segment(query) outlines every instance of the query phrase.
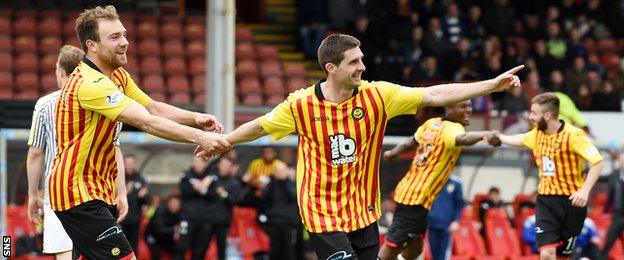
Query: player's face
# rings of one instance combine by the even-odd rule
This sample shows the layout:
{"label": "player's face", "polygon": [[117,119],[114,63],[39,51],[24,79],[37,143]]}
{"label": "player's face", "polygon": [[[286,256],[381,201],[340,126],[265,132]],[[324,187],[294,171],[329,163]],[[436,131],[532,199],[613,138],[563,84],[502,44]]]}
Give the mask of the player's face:
{"label": "player's face", "polygon": [[361,81],[361,76],[366,68],[363,63],[363,54],[359,47],[355,47],[344,52],[342,61],[334,71],[334,75],[336,79],[339,84],[348,88],[353,89],[359,86]]}
{"label": "player's face", "polygon": [[529,119],[532,125],[537,127],[538,129],[542,131],[546,130],[547,126],[547,122],[546,122],[544,110],[542,106],[534,102],[531,106],[531,110],[529,115]]}
{"label": "player's face", "polygon": [[269,147],[262,150],[262,155],[264,159],[264,160],[268,161],[272,161],[276,157],[276,153],[275,149]]}
{"label": "player's face", "polygon": [[466,100],[468,101],[461,102],[450,106],[446,113],[452,120],[461,124],[465,126],[469,125],[471,116],[472,114],[472,105],[470,100]]}
{"label": "player's face", "polygon": [[126,38],[127,32],[119,20],[112,21],[101,19],[98,22],[99,37],[100,37],[98,54],[98,58],[113,69],[123,66],[127,63],[127,58],[126,53],[129,43]]}

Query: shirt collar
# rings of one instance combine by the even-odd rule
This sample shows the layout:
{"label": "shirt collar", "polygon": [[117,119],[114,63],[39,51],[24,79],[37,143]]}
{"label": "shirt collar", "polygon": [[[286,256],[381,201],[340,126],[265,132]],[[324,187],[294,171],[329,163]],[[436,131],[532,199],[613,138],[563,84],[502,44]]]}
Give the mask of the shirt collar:
{"label": "shirt collar", "polygon": [[[321,87],[321,83],[325,82],[327,80],[325,79],[320,79],[315,85],[315,93],[316,97],[320,100],[325,100],[325,98],[322,92]],[[357,95],[358,93],[358,88],[356,87],[353,91],[352,97]]]}
{"label": "shirt collar", "polygon": [[90,59],[89,60],[87,56],[85,56],[82,61],[90,67],[95,70],[103,74],[103,73]]}

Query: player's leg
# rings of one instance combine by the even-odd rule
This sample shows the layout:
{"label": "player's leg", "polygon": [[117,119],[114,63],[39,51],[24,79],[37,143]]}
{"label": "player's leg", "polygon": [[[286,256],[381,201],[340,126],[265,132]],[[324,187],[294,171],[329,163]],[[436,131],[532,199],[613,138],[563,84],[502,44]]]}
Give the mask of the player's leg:
{"label": "player's leg", "polygon": [[410,242],[405,248],[401,254],[402,258],[408,260],[415,260],[423,251],[423,237],[418,237]]}
{"label": "player's leg", "polygon": [[443,244],[441,240],[443,236],[443,231],[438,229],[429,229],[428,232],[428,240],[433,259],[444,259],[444,254],[446,249],[443,246]]}
{"label": "player's leg", "polygon": [[587,215],[587,211],[586,207],[577,207],[572,205],[570,201],[566,198],[563,202],[567,207],[565,217],[561,231],[562,235],[562,240],[560,246],[557,251],[557,255],[563,257],[569,257],[575,250],[575,246],[576,240],[582,231],[583,225]]}
{"label": "player's leg", "polygon": [[206,221],[205,219],[201,221],[197,221],[197,226],[196,231],[192,238],[191,247],[191,259],[195,260],[199,260],[204,259],[207,250],[210,243],[212,239],[215,225]]}
{"label": "player's leg", "polygon": [[377,223],[375,222],[366,227],[352,232],[347,235],[355,251],[357,258],[362,260],[373,259],[377,259],[377,255],[379,251],[379,232]]}
{"label": "player's leg", "polygon": [[617,214],[613,214],[612,223],[607,233],[607,234],[604,246],[600,254],[601,258],[599,259],[606,259],[615,242],[619,237],[622,233],[624,229],[624,217]]}
{"label": "player's leg", "polygon": [[552,260],[557,259],[557,249],[562,243],[563,237],[561,232],[564,226],[566,212],[565,199],[568,199],[563,196],[548,196],[538,195],[536,202],[536,225],[535,230],[537,243],[540,254],[540,259],[545,260]]}
{"label": "player's leg", "polygon": [[[387,234],[386,240],[379,253],[379,258],[383,260],[394,260],[413,240],[417,239],[421,240],[420,244],[422,244],[422,238],[426,232],[427,224],[427,218],[428,210],[421,206],[420,205],[412,206],[397,204],[392,223]],[[416,248],[412,248],[414,251]]]}
{"label": "player's leg", "polygon": [[72,254],[73,244],[63,227],[60,221],[49,205],[44,204],[43,233],[43,253],[48,254],[54,254],[57,260],[72,260]]}
{"label": "player's leg", "polygon": [[87,259],[136,259],[128,241],[120,228],[117,224],[114,214],[115,210],[110,205],[98,200],[87,202],[68,210],[60,212],[55,212],[69,236],[81,255]]}
{"label": "player's leg", "polygon": [[318,259],[357,259],[356,253],[351,244],[346,232],[328,232],[326,233],[310,233],[310,240]]}
{"label": "player's leg", "polygon": [[192,239],[195,232],[196,226],[192,220],[186,219],[181,220],[179,225],[180,229],[180,232],[178,244],[172,258],[175,260],[180,260],[185,259],[185,253],[189,248],[191,244]]}

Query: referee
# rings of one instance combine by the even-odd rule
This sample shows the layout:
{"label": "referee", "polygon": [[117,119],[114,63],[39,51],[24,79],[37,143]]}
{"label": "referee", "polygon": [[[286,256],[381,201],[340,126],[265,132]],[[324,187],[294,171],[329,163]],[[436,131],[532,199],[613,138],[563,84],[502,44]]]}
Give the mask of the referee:
{"label": "referee", "polygon": [[[64,260],[72,258],[72,242],[58,219],[51,209],[48,191],[48,181],[54,158],[56,154],[56,135],[54,129],[55,115],[55,107],[61,91],[57,90],[39,99],[36,103],[31,126],[30,135],[28,143],[29,147],[27,159],[28,191],[29,195],[28,202],[29,219],[40,224],[43,215],[43,254],[55,254],[56,259]],[[57,83],[59,90],[67,81],[69,76],[84,57],[84,52],[78,48],[70,45],[65,45],[60,50],[55,72]],[[44,186],[45,193],[43,201],[39,195],[39,185],[42,174],[44,174]]]}

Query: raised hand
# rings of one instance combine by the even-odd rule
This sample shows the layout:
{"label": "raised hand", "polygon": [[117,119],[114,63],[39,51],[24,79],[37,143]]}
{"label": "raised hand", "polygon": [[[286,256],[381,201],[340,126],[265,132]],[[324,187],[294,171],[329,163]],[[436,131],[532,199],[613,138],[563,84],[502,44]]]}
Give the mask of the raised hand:
{"label": "raised hand", "polygon": [[488,142],[488,144],[489,144],[496,147],[501,145],[502,143],[502,141],[500,139],[500,133],[497,131],[491,131],[484,136],[484,140]]}
{"label": "raised hand", "polygon": [[494,83],[494,91],[503,91],[509,89],[513,87],[520,87],[521,85],[519,77],[515,75],[516,73],[524,68],[524,65],[519,65],[501,74],[495,78],[493,79]]}
{"label": "raised hand", "polygon": [[200,157],[209,158],[216,155],[220,154],[232,148],[232,145],[225,139],[225,135],[216,133],[209,132],[205,132],[202,136],[197,142],[198,145],[194,151],[194,155]]}
{"label": "raised hand", "polygon": [[209,131],[219,133],[223,133],[223,126],[214,115],[198,113],[196,117],[195,116],[195,121],[196,125],[200,127],[201,129],[205,131]]}

